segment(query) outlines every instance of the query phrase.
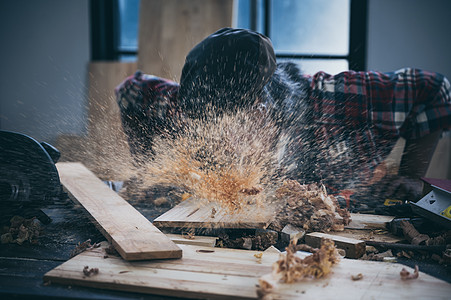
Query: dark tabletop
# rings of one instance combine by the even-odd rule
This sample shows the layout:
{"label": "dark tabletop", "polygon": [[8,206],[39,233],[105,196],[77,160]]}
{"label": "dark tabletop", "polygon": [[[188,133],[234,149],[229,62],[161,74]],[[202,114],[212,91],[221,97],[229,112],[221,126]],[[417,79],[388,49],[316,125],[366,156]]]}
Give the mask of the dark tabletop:
{"label": "dark tabletop", "polygon": [[[158,296],[81,287],[43,283],[44,274],[68,260],[71,252],[77,245],[89,239],[95,243],[106,240],[89,219],[83,208],[66,199],[56,201],[42,209],[53,221],[47,225],[42,225],[43,233],[39,236],[37,244],[31,244],[26,242],[21,245],[15,244],[0,244],[0,299],[11,298],[17,299],[24,298],[31,298],[36,299],[43,298],[48,299],[52,298],[81,299],[176,299]],[[416,264],[420,265],[420,270],[431,275],[451,283],[451,269],[430,261],[406,260],[397,261],[412,267]],[[133,205],[145,216],[151,221],[168,208],[154,208],[144,205]]]}

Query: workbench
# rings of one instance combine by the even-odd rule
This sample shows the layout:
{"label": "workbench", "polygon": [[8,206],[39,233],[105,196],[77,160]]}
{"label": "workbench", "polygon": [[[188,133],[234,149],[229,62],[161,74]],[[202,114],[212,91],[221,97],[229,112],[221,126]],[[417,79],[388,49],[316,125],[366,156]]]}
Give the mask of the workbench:
{"label": "workbench", "polygon": [[[38,239],[39,243],[35,245],[24,243],[23,245],[11,244],[0,245],[0,295],[1,299],[12,298],[52,298],[81,299],[85,298],[108,299],[137,299],[147,298],[151,296],[138,293],[114,291],[99,289],[55,284],[45,285],[43,279],[44,274],[65,262],[70,258],[70,254],[77,244],[90,239],[94,242],[104,241],[105,239],[92,223],[83,208],[68,199],[64,199],[42,209],[53,220],[50,224],[43,226],[44,234]],[[451,283],[451,271],[443,266],[438,265],[432,262],[421,262],[409,260],[397,260],[411,267],[418,263],[421,271],[433,276]],[[142,203],[135,206],[145,217],[152,221],[169,208],[156,208]],[[171,297],[156,296],[152,295],[152,299],[171,299]]]}

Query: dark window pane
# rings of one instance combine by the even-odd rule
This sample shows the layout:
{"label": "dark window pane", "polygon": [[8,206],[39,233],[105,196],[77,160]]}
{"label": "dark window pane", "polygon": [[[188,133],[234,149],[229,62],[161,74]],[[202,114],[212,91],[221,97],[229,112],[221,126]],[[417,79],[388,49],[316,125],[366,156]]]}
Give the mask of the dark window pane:
{"label": "dark window pane", "polygon": [[271,1],[270,28],[270,36],[277,52],[282,53],[301,53],[308,54],[313,53],[320,54],[347,55],[349,51],[350,5],[350,0],[275,0]]}
{"label": "dark window pane", "polygon": [[139,6],[140,0],[118,0],[119,4],[119,26],[120,30],[118,51],[137,51],[138,45],[138,28]]}

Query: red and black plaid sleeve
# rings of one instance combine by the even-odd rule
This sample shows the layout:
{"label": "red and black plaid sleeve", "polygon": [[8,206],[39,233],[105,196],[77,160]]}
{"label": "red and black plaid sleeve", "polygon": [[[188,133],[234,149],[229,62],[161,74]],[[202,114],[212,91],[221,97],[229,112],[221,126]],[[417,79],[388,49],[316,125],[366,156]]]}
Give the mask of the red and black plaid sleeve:
{"label": "red and black plaid sleeve", "polygon": [[123,127],[125,132],[128,137],[131,151],[135,155],[148,154],[151,149],[154,135],[170,134],[173,129],[173,121],[178,116],[177,96],[179,88],[178,84],[172,81],[137,71],[134,75],[127,78],[115,89],[116,96],[120,110]]}

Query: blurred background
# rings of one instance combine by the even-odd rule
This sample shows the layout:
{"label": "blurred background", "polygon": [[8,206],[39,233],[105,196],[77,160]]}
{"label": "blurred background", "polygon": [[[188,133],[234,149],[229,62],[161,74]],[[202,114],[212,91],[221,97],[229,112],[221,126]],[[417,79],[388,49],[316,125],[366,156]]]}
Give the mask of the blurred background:
{"label": "blurred background", "polygon": [[[405,67],[420,68],[441,73],[451,79],[451,41],[449,37],[451,1],[445,0],[204,0],[18,0],[12,1],[0,0],[0,35],[1,39],[0,72],[0,129],[28,134],[38,140],[50,142],[63,149],[63,157],[81,160],[86,152],[78,151],[80,144],[90,149],[94,155],[126,160],[127,146],[122,132],[114,96],[114,87],[137,70],[178,81],[186,54],[197,42],[221,27],[239,27],[257,30],[271,38],[279,60],[295,60],[306,74],[322,71],[334,74],[349,69],[358,70],[392,71]],[[445,135],[440,142],[430,168],[430,176],[451,178],[450,137]],[[102,172],[112,172],[106,166]]]}

